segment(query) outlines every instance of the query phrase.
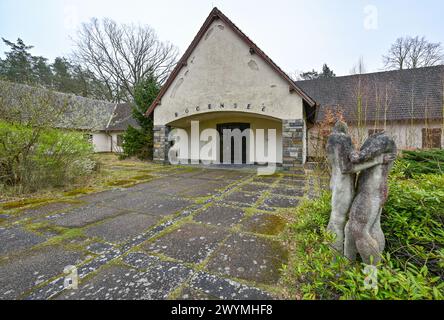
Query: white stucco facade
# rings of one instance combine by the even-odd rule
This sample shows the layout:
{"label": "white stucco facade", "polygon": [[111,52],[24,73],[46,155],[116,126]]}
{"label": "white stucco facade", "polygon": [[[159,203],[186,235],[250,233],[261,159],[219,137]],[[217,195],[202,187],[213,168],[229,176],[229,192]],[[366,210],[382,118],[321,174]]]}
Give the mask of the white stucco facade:
{"label": "white stucco facade", "polygon": [[97,132],[92,134],[92,141],[94,149],[94,152],[100,153],[107,152],[111,152],[120,153],[124,150],[119,146],[118,145],[118,135],[120,135],[124,133],[122,132],[114,132],[110,133],[104,132]]}
{"label": "white stucco facade", "polygon": [[93,133],[92,144],[93,142],[94,152],[100,153],[101,152],[111,152],[111,146],[110,139],[109,135],[103,132],[96,132],[98,133]]}
{"label": "white stucco facade", "polygon": [[250,49],[244,41],[221,21],[217,20],[212,24],[187,61],[187,65],[182,68],[172,84],[162,97],[161,104],[154,110],[154,125],[164,125],[181,118],[196,115],[200,113],[232,111],[250,113],[256,113],[279,119],[303,119],[303,106],[302,99],[298,94],[290,92],[288,82],[281,78],[261,57],[250,53]]}

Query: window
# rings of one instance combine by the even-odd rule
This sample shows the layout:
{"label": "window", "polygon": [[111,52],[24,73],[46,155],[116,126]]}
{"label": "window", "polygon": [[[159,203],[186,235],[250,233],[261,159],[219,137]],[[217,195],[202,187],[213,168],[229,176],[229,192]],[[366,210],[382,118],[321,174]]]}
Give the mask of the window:
{"label": "window", "polygon": [[117,145],[118,147],[122,147],[123,143],[123,136],[124,135],[121,134],[117,135]]}
{"label": "window", "polygon": [[431,148],[441,148],[441,144],[442,130],[441,128],[423,128],[422,131],[422,148],[428,149]]}
{"label": "window", "polygon": [[384,129],[377,128],[375,129],[369,129],[368,131],[368,135],[370,136],[374,134],[379,133],[384,131]]}

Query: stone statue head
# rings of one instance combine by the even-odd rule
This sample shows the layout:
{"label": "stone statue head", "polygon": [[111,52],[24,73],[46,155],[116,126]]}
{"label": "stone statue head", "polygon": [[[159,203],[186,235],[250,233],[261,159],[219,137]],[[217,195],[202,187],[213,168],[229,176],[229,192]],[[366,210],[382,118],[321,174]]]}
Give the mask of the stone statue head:
{"label": "stone statue head", "polygon": [[333,133],[340,133],[347,134],[348,132],[348,127],[346,123],[340,120],[338,120],[335,125],[333,129]]}
{"label": "stone statue head", "polygon": [[380,155],[385,154],[392,154],[394,159],[396,158],[397,148],[395,141],[389,136],[383,132],[378,133],[368,137],[360,149],[359,156],[352,157],[351,161],[356,163],[357,162],[368,161]]}

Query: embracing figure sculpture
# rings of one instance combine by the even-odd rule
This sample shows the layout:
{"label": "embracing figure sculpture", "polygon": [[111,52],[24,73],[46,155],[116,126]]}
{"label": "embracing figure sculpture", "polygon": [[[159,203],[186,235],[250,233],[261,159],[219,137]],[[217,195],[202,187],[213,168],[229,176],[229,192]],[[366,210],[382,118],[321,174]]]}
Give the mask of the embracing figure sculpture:
{"label": "embracing figure sculpture", "polygon": [[[376,238],[378,257],[383,249],[384,238],[379,222],[381,209],[385,200],[379,201],[372,197],[373,192],[378,193],[378,189],[372,190],[379,182],[379,188],[383,188],[386,183],[390,164],[394,161],[396,150],[393,140],[382,134],[372,135],[363,145],[360,152],[354,151],[352,140],[349,134],[347,125],[343,121],[338,121],[328,139],[326,147],[329,163],[331,167],[331,177],[330,188],[332,192],[332,211],[327,229],[336,235],[335,241],[332,245],[334,249],[352,259],[356,259],[356,255],[358,251],[365,262],[370,261],[368,254],[375,255],[376,250],[368,250],[367,242],[370,241],[372,249],[374,245],[371,239]],[[361,172],[358,182],[358,196],[355,196],[356,173]],[[371,225],[371,238],[367,237],[367,224]],[[375,206],[379,208],[376,216],[372,214]],[[371,176],[373,183],[369,184],[369,179],[363,176]],[[350,219],[346,226],[347,218],[350,210]],[[361,221],[368,221],[362,225]],[[383,171],[387,174],[378,174]],[[379,259],[375,256],[374,261]],[[375,176],[379,175],[380,179]]]}
{"label": "embracing figure sculpture", "polygon": [[357,193],[350,210],[350,216],[345,229],[345,256],[352,260],[356,259],[356,254],[359,253],[364,263],[369,264],[376,264],[380,261],[385,245],[385,239],[380,222],[382,210],[388,196],[388,187],[387,182],[389,172],[396,158],[397,148],[393,139],[382,132],[370,136],[364,143],[359,152],[353,152],[351,156],[351,163],[360,163],[383,156],[382,163],[375,165],[360,172],[357,183]]}

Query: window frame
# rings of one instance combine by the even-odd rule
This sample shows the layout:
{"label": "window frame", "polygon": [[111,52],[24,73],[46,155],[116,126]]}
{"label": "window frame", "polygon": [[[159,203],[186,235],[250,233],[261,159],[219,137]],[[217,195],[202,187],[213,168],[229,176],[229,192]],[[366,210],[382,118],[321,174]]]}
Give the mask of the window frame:
{"label": "window frame", "polygon": [[422,128],[422,148],[425,149],[442,149],[442,128]]}

